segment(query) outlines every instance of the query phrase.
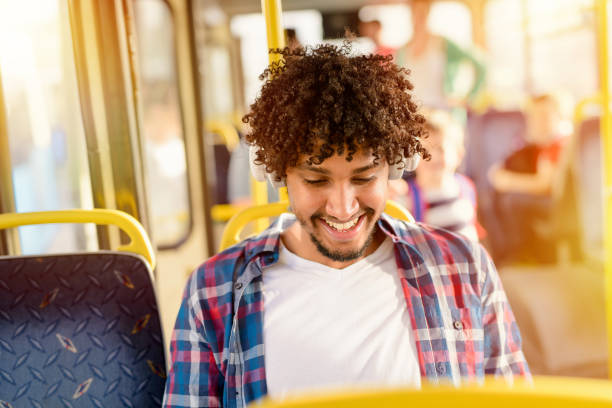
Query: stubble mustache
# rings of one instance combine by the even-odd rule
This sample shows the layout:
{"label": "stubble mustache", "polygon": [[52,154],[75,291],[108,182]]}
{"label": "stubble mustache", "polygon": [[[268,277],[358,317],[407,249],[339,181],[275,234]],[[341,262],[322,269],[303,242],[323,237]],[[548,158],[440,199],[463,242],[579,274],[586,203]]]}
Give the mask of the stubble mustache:
{"label": "stubble mustache", "polygon": [[[373,225],[364,244],[364,245],[356,250],[347,252],[335,251],[332,249],[325,247],[317,238],[313,233],[309,233],[310,239],[316,247],[320,254],[334,261],[343,262],[355,260],[363,256],[367,249],[371,244],[373,240],[375,232],[375,228]],[[319,212],[313,214],[310,218],[311,225],[315,230],[317,220],[326,218]],[[369,218],[371,218],[375,215],[375,211],[372,208],[366,207],[364,210],[364,215]],[[298,220],[304,227],[306,223],[302,220]]]}

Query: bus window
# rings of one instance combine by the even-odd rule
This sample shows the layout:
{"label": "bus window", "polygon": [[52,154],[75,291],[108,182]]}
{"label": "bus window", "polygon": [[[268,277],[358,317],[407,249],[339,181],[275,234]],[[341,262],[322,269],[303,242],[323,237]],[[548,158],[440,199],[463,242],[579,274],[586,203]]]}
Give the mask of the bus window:
{"label": "bus window", "polygon": [[191,222],[184,136],[178,92],[178,79],[176,69],[176,51],[174,47],[174,24],[171,11],[163,0],[137,0],[134,4],[137,38],[137,49],[139,61],[142,113],[141,117],[147,193],[155,241],[160,248],[176,246],[188,236]]}
{"label": "bus window", "polygon": [[576,100],[593,95],[598,89],[596,34],[595,28],[596,22],[592,0],[565,0],[554,2],[526,2],[527,22],[527,34],[531,44],[528,57],[533,63],[529,74],[532,80],[528,84],[532,93],[542,93],[552,89],[558,89],[562,87],[572,93]]}
{"label": "bus window", "polygon": [[[412,35],[411,18],[411,11],[409,6],[405,4],[390,4],[386,5],[370,5],[362,7],[359,12],[360,20],[367,21],[377,20],[381,22],[382,29],[381,34],[381,42],[385,45],[393,48],[397,48],[409,41]],[[463,46],[468,46],[472,44],[472,25],[470,12],[466,5],[455,1],[436,1],[432,6],[427,27],[434,33],[446,37]]]}
{"label": "bus window", "polygon": [[595,22],[592,0],[567,0],[555,2],[520,2],[513,0],[491,0],[486,3],[485,14],[486,43],[489,56],[488,87],[496,101],[516,106],[523,94],[538,94],[562,89],[571,93],[576,100],[592,95],[597,91]]}
{"label": "bus window", "polygon": [[[259,13],[239,15],[232,17],[230,24],[232,34],[240,39],[241,47],[241,57],[243,64],[245,95],[245,105],[250,107],[261,87],[262,83],[258,78],[268,64],[267,42],[264,16]],[[314,45],[322,41],[323,26],[321,13],[316,10],[301,10],[283,12],[283,26],[295,29],[298,40],[304,45]]]}
{"label": "bus window", "polygon": [[[7,113],[8,141],[10,150],[15,207],[18,212],[53,210],[72,208],[92,208],[93,204],[86,152],[84,132],[81,118],[67,6],[66,1],[20,1],[0,0],[0,70]],[[97,248],[95,227],[87,225],[45,225],[19,228],[21,250],[25,254],[89,250]]]}

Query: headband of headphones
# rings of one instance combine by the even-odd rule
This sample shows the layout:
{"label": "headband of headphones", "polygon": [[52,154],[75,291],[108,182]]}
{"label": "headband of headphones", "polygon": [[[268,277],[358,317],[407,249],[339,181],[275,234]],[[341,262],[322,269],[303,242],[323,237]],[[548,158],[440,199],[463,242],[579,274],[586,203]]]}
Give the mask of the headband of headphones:
{"label": "headband of headphones", "polygon": [[[263,182],[267,180],[276,188],[285,187],[286,185],[284,178],[278,181],[275,173],[267,173],[264,165],[255,163],[257,157],[256,153],[259,149],[255,146],[249,146],[249,155],[250,169],[253,176],[257,181]],[[400,179],[405,171],[410,172],[414,171],[417,167],[420,161],[420,154],[415,154],[410,157],[404,158],[399,164],[389,167],[389,179],[391,180]]]}

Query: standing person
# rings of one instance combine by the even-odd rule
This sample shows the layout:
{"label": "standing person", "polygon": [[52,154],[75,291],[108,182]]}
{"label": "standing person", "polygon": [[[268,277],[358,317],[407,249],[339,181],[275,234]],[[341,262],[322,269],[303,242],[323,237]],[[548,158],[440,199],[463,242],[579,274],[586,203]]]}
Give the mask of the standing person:
{"label": "standing person", "polygon": [[358,26],[358,32],[361,37],[365,37],[371,40],[375,47],[373,53],[385,56],[388,55],[393,55],[395,51],[393,48],[383,45],[381,41],[382,23],[378,20],[360,20]]}
{"label": "standing person", "polygon": [[171,341],[171,363],[164,403],[165,407],[243,406],[266,395],[278,398],[290,393],[351,386],[420,386],[422,381],[458,383],[482,379],[485,374],[507,377],[530,375],[521,348],[520,334],[493,263],[482,247],[452,232],[398,220],[382,213],[388,197],[389,179],[399,179],[405,168],[413,169],[419,155],[429,157],[419,140],[425,136],[424,121],[411,97],[407,72],[380,55],[352,56],[349,42],[340,47],[325,44],[312,49],[280,51],[286,57],[284,65],[273,65],[264,72],[265,84],[244,120],[251,126],[246,138],[254,150],[254,171],[267,173],[278,185],[286,184],[292,213],[282,215],[269,229],[210,258],[194,272],[188,282]]}
{"label": "standing person", "polygon": [[408,203],[407,207],[414,216],[416,220],[459,233],[476,242],[484,232],[478,223],[476,217],[477,204],[475,187],[472,181],[466,176],[457,172],[465,151],[464,146],[464,132],[459,123],[448,112],[431,110],[426,114],[429,137],[422,142],[424,146],[432,156],[431,160],[421,163],[414,174],[406,178],[408,183]]}
{"label": "standing person", "polygon": [[[410,69],[412,80],[415,86],[414,95],[425,106],[436,108],[445,108],[459,106],[464,102],[469,102],[474,99],[484,84],[486,71],[484,66],[475,55],[465,50],[449,39],[431,33],[428,27],[428,22],[431,6],[431,0],[410,0],[413,34],[411,40],[405,45],[399,48],[395,56],[397,65]],[[472,85],[468,92],[464,95],[457,95],[457,76],[463,63],[468,63],[472,68],[474,73]]]}

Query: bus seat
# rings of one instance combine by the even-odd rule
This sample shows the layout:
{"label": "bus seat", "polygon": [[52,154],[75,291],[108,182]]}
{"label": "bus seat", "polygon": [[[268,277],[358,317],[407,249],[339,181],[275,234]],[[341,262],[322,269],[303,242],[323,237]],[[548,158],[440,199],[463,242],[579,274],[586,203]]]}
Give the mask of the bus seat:
{"label": "bus seat", "polygon": [[504,232],[495,207],[494,192],[487,176],[489,170],[492,165],[505,159],[509,154],[523,146],[525,142],[524,137],[526,129],[526,120],[522,111],[506,111],[490,110],[481,115],[470,113],[468,116],[466,134],[466,151],[462,168],[465,174],[473,180],[477,191],[478,199],[478,216],[479,220],[488,234],[488,241],[493,255],[503,252],[504,244]]}
{"label": "bus seat", "polygon": [[604,199],[603,194],[602,166],[600,124],[600,118],[592,118],[586,120],[579,125],[577,131],[576,165],[575,174],[576,179],[579,221],[582,226],[582,249],[584,253],[592,258],[603,260],[604,249],[603,244],[604,227],[603,216],[604,211],[603,206]]}
{"label": "bus seat", "polygon": [[502,408],[544,408],[548,407],[563,408],[575,407],[588,408],[597,408],[612,407],[612,383],[608,381],[569,378],[535,377],[533,383],[516,379],[512,384],[499,379],[487,378],[483,385],[473,384],[460,387],[425,385],[421,390],[409,389],[383,389],[346,391],[321,393],[308,396],[300,396],[290,397],[282,401],[266,400],[257,406],[261,408],[353,408],[376,407],[398,408],[409,406],[451,406],[455,408],[487,408],[491,407]]}
{"label": "bus seat", "polygon": [[215,170],[213,175],[214,177],[213,203],[218,204],[228,203],[228,175],[230,159],[232,152],[240,145],[240,136],[238,130],[231,121],[223,118],[207,119],[204,126],[207,133],[218,136],[217,142],[212,144]]}
{"label": "bus seat", "polygon": [[[240,211],[229,220],[223,232],[220,244],[219,251],[222,251],[240,241],[240,235],[246,225],[255,220],[262,218],[276,217],[285,212],[289,212],[289,204],[284,200],[279,202],[249,207]],[[408,210],[392,200],[388,200],[386,204],[385,211],[390,216],[410,222],[416,222]]]}
{"label": "bus seat", "polygon": [[465,174],[473,180],[479,193],[491,188],[486,173],[493,164],[502,160],[511,153],[524,145],[524,137],[526,126],[524,114],[520,111],[506,111],[490,110],[481,115],[473,114],[468,115],[466,135],[466,152],[463,165]]}
{"label": "bus seat", "polygon": [[[164,344],[150,266],[152,252],[147,256],[120,251],[101,251],[90,253],[0,257],[0,406],[31,406],[156,407],[161,405],[166,374]],[[110,210],[73,210],[56,213],[46,212],[38,223],[71,222],[90,222],[123,226],[127,221],[138,223],[126,214]],[[25,219],[37,218],[35,214],[0,214],[0,230],[26,224]],[[144,248],[152,248],[146,235],[135,236],[135,231],[145,233],[141,225],[123,228],[133,240],[144,241]]]}
{"label": "bus seat", "polygon": [[523,350],[527,361],[533,374],[604,378],[608,375],[608,362],[603,269],[579,264],[569,264],[565,266],[507,267],[500,268],[500,276],[523,338]]}

